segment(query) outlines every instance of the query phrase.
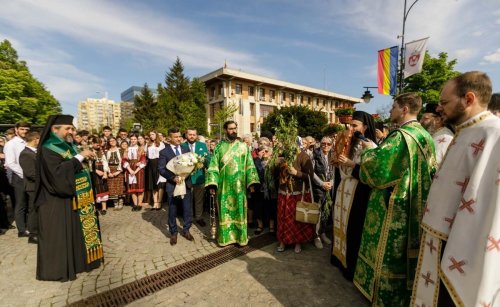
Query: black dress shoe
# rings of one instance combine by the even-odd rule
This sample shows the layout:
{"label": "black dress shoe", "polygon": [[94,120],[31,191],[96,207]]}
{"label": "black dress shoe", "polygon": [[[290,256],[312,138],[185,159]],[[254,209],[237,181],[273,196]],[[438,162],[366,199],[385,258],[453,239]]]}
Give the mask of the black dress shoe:
{"label": "black dress shoe", "polygon": [[36,236],[30,236],[28,240],[28,243],[34,244],[38,244],[38,237]]}
{"label": "black dress shoe", "polygon": [[29,237],[30,235],[28,231],[23,231],[25,232],[20,232],[18,233],[18,237]]}

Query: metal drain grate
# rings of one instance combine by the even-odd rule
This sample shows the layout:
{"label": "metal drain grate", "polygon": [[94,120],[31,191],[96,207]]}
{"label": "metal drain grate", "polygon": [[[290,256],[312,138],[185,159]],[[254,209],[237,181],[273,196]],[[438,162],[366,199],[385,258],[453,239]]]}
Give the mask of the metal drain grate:
{"label": "metal drain grate", "polygon": [[104,306],[108,307],[123,306],[137,300],[173,285],[179,282],[197,275],[255,250],[259,249],[276,241],[275,237],[267,234],[250,239],[248,246],[238,247],[233,245],[223,248],[213,253],[187,262],[157,273],[145,277],[141,279],[84,299],[71,304],[70,306],[80,307],[81,306]]}

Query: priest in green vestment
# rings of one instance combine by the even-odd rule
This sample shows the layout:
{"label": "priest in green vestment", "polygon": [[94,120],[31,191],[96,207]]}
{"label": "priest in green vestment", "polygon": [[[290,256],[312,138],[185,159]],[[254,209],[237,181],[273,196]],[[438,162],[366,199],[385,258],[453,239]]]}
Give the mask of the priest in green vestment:
{"label": "priest in green vestment", "polygon": [[253,192],[253,185],[259,183],[259,178],[252,157],[250,148],[243,142],[237,140],[237,124],[233,121],[228,121],[223,125],[227,139],[223,140],[217,145],[211,158],[205,181],[205,185],[213,195],[217,190],[218,208],[218,225],[217,238],[219,246],[225,246],[231,244],[236,243],[242,246],[247,245],[248,241],[247,224],[247,189]]}
{"label": "priest in green vestment", "polygon": [[[436,165],[434,144],[431,135],[417,122],[417,115],[422,105],[421,97],[414,93],[406,93],[395,97],[390,116],[391,121],[399,127],[391,132],[379,147],[365,150],[361,157],[360,180],[372,188],[369,200],[354,279],[355,286],[372,302],[373,306],[408,306],[418,257],[421,232],[420,226],[429,189]],[[363,146],[370,147],[369,142],[363,142]]]}

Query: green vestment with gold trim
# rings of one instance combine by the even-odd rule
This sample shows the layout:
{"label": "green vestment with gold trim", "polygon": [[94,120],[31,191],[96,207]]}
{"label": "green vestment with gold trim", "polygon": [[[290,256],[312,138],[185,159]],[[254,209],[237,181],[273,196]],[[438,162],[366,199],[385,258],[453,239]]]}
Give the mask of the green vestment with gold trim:
{"label": "green vestment with gold trim", "polygon": [[245,245],[248,243],[247,222],[247,198],[246,191],[249,186],[260,182],[252,157],[250,148],[244,143],[237,140],[233,142],[223,140],[217,145],[211,158],[205,182],[206,186],[217,186],[219,217],[217,241],[221,247],[229,244],[236,243],[240,245]]}
{"label": "green vestment with gold trim", "polygon": [[373,188],[370,196],[364,225],[361,245],[358,256],[354,279],[355,286],[372,302],[373,306],[408,306],[410,299],[418,255],[421,231],[420,225],[426,200],[436,165],[434,144],[431,136],[416,122],[412,122],[392,132],[378,148],[367,150],[362,154],[360,176],[361,181]]}

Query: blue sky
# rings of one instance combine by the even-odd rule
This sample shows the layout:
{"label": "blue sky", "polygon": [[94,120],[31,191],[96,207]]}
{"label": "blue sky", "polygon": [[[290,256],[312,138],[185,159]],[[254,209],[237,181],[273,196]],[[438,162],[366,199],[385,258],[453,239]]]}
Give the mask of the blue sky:
{"label": "blue sky", "polygon": [[[200,76],[223,66],[226,60],[228,67],[360,98],[364,90],[362,86],[376,86],[377,50],[400,44],[399,36],[402,26],[403,0],[342,0],[294,1],[290,0],[218,1],[177,0],[169,1],[129,1],[67,0],[63,1],[25,0],[0,0],[0,40],[8,39],[16,49],[20,58],[27,61],[32,72],[60,102],[65,113],[76,114],[77,102],[89,98],[101,98],[106,91],[110,99],[119,101],[121,92],[133,85],[149,84],[154,87],[160,83],[178,55],[184,64],[186,75],[190,77]],[[479,70],[487,72],[493,81],[495,91],[500,91],[500,0],[419,0],[410,12],[406,25],[406,42],[429,36],[428,49],[433,56],[443,51],[458,60],[457,71]],[[358,104],[358,109],[373,113],[391,103],[390,98],[372,91],[375,97],[369,104]]]}

